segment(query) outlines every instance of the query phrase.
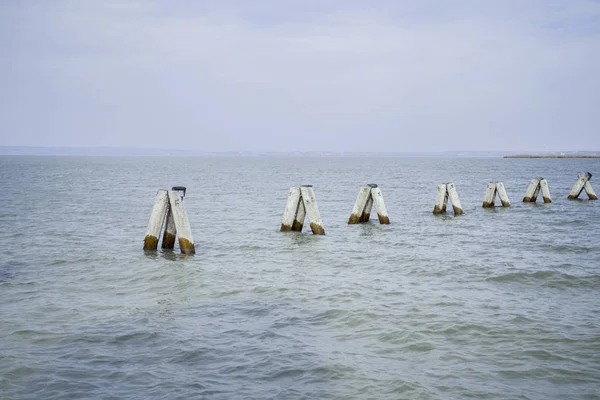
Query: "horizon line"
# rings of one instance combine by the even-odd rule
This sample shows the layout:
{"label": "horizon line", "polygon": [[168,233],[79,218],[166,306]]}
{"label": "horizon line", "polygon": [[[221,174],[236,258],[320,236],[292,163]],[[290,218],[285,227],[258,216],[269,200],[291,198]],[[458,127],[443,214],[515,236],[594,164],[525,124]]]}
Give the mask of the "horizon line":
{"label": "horizon line", "polygon": [[[506,155],[564,154],[600,154],[600,151],[588,150],[448,150],[426,151],[421,150],[411,151],[376,151],[320,150],[218,150],[208,151],[192,149],[182,149],[150,147],[115,146],[15,146],[0,145],[0,155],[71,155],[61,153],[82,151],[86,152],[95,151],[107,152],[114,151],[122,152],[127,151],[138,153],[162,153],[166,155],[178,155],[168,153],[179,153],[179,155],[255,155],[268,154],[295,155],[310,154],[333,155],[396,155],[421,154],[425,155],[456,154],[473,154],[480,153]],[[56,150],[62,154],[50,153]],[[43,152],[43,154],[30,154],[35,152]]]}

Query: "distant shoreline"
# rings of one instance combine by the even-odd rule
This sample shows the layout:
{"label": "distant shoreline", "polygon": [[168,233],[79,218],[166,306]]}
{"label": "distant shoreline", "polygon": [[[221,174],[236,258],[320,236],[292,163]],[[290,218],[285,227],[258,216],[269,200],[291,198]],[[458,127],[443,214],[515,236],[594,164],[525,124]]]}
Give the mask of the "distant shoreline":
{"label": "distant shoreline", "polygon": [[586,151],[577,150],[541,151],[529,150],[533,153],[519,153],[509,150],[451,151],[405,151],[401,152],[389,151],[374,152],[364,151],[307,151],[293,150],[271,151],[267,150],[227,151],[205,151],[194,149],[172,149],[150,148],[120,147],[54,147],[4,146],[0,145],[0,156],[83,156],[100,157],[104,156],[117,157],[125,156],[130,157],[142,156],[147,157],[161,156],[174,157],[420,157],[429,158],[442,157],[463,158],[467,157],[514,158],[600,158],[600,151],[594,149]]}
{"label": "distant shoreline", "polygon": [[600,155],[590,155],[565,154],[561,155],[505,155],[504,158],[600,158]]}

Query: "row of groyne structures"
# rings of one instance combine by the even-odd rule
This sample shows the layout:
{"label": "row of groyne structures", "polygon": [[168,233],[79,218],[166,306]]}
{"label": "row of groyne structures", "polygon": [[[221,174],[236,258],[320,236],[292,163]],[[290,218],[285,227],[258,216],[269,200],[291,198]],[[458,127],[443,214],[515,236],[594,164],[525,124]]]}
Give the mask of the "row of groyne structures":
{"label": "row of groyne structures", "polygon": [[[165,250],[173,250],[177,240],[183,254],[195,254],[195,247],[189,221],[184,205],[186,187],[176,186],[169,190],[158,190],[146,232],[143,250],[148,251],[156,251],[162,236],[161,248]],[[280,228],[280,232],[302,232],[307,217],[312,234],[324,236],[325,232],[317,204],[315,193],[312,185],[303,185],[290,188]],[[381,189],[377,184],[369,184],[360,188],[347,224],[367,223],[370,219],[373,206],[380,224],[389,224],[390,221]],[[433,214],[445,214],[449,202],[455,215],[461,215],[464,211],[459,199],[458,190],[453,182],[438,184]],[[486,186],[482,207],[487,208],[495,207],[497,197],[502,207],[509,207],[511,204],[502,182],[490,182]],[[551,203],[552,201],[547,180],[541,177],[530,180],[522,202],[536,202],[540,194],[544,203]],[[578,199],[584,190],[590,200],[598,200],[590,181],[592,174],[588,172],[581,172],[567,199]]]}

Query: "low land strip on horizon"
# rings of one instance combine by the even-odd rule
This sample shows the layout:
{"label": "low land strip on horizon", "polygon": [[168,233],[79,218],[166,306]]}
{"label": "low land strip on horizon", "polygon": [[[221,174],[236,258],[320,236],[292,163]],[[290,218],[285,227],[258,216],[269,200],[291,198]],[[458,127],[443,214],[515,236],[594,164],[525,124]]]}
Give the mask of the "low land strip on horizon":
{"label": "low land strip on horizon", "polygon": [[62,156],[191,156],[214,157],[248,156],[301,157],[325,157],[329,156],[340,157],[493,157],[516,158],[600,158],[600,151],[584,151],[552,152],[544,151],[528,153],[519,153],[515,151],[484,150],[478,151],[432,151],[428,152],[422,151],[383,152],[337,151],[204,151],[192,149],[172,149],[150,148],[120,147],[62,147],[4,146],[0,146],[0,155]]}
{"label": "low land strip on horizon", "polygon": [[523,154],[521,155],[505,155],[504,158],[600,158],[600,154]]}

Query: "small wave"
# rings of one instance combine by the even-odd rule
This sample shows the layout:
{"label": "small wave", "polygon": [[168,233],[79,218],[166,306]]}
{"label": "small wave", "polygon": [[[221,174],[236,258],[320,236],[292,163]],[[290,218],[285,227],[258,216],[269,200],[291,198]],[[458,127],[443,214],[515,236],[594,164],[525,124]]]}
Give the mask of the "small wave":
{"label": "small wave", "polygon": [[417,343],[411,344],[405,347],[406,350],[416,352],[428,352],[434,349],[434,347],[429,343],[423,342],[421,343]]}
{"label": "small wave", "polygon": [[4,263],[0,264],[0,282],[6,282],[13,279],[15,277],[15,273],[18,269],[24,265],[23,263],[15,262],[11,262],[7,263]]}
{"label": "small wave", "polygon": [[545,350],[527,350],[522,353],[524,356],[528,356],[538,360],[545,361],[575,362],[572,358],[563,357],[557,355]]}
{"label": "small wave", "polygon": [[551,252],[556,253],[575,253],[577,254],[593,252],[599,249],[596,247],[592,247],[576,245],[566,245],[553,245],[548,248]]}
{"label": "small wave", "polygon": [[504,274],[487,278],[486,282],[511,283],[517,283],[529,285],[539,285],[543,287],[558,288],[596,288],[600,287],[600,275],[594,275],[581,277],[554,271],[544,270],[531,273],[523,272]]}
{"label": "small wave", "polygon": [[158,337],[158,332],[146,332],[143,331],[139,332],[133,332],[116,336],[111,342],[117,344],[127,342],[145,342],[143,341],[154,339]]}

